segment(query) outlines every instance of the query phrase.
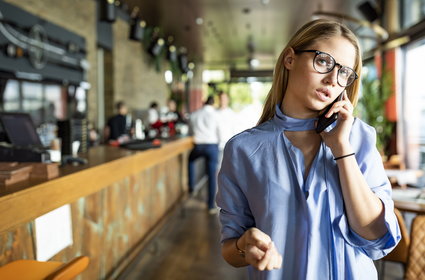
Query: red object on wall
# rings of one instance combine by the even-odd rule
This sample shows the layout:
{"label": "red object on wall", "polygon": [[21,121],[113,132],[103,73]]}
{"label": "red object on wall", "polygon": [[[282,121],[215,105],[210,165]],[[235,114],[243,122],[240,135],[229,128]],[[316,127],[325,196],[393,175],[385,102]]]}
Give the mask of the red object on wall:
{"label": "red object on wall", "polygon": [[[391,76],[392,86],[391,91],[392,89],[392,95],[388,99],[384,106],[385,106],[385,113],[388,120],[392,122],[396,122],[398,120],[397,103],[398,102],[397,97],[396,91],[397,87],[396,72],[396,49],[392,49],[385,52],[385,65],[386,69],[384,70],[389,71]],[[381,77],[382,73],[383,61],[381,54],[376,54],[374,59],[377,70],[378,77]]]}
{"label": "red object on wall", "polygon": [[398,118],[397,105],[396,83],[397,83],[396,76],[396,49],[392,49],[387,51],[385,56],[386,66],[387,70],[391,73],[392,86],[391,91],[392,89],[392,94],[387,101],[385,105],[386,107],[386,116],[388,120],[392,122],[396,122]]}
{"label": "red object on wall", "polygon": [[203,104],[202,99],[202,89],[192,89],[190,92],[190,112],[196,111],[197,110],[201,108]]}

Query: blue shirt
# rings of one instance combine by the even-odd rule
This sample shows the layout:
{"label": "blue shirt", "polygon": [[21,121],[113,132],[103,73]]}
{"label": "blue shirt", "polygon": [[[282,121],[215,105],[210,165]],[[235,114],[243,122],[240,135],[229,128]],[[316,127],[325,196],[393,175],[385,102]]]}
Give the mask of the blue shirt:
{"label": "blue shirt", "polygon": [[372,260],[381,258],[391,251],[402,237],[393,210],[394,206],[391,197],[391,186],[385,173],[380,155],[375,146],[376,134],[374,129],[358,119],[354,121],[350,136],[350,142],[354,150],[359,167],[372,191],[380,198],[384,205],[387,234],[376,240],[367,240],[358,235],[350,228],[345,211],[337,167],[330,149],[323,142],[313,161],[308,176],[304,178],[304,165],[302,152],[292,144],[284,134],[284,130],[295,131],[314,129],[315,119],[295,119],[284,115],[276,105],[276,113],[273,119],[237,135],[228,142],[224,151],[224,157],[218,180],[219,188],[217,196],[217,204],[220,208],[220,221],[222,225],[222,241],[239,237],[249,228],[256,227],[270,236],[283,258],[282,269],[267,271],[260,271],[248,265],[250,279],[287,280],[306,279],[336,279],[340,280],[359,279],[377,279],[377,273]]}

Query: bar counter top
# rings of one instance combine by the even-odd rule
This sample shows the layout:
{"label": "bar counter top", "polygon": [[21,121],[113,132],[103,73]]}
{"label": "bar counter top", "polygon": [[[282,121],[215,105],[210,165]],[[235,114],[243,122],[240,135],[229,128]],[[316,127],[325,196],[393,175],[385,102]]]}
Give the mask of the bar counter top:
{"label": "bar counter top", "polygon": [[49,180],[28,181],[5,187],[0,188],[0,232],[4,232],[18,225],[32,220],[63,205],[73,202],[80,198],[96,192],[109,185],[126,177],[163,162],[189,150],[193,147],[193,140],[190,136],[173,140],[163,141],[161,147],[142,151],[134,151],[108,146],[99,146],[91,148],[87,154],[79,155],[88,160],[88,164],[78,166],[68,165],[60,168],[60,173],[59,177]]}

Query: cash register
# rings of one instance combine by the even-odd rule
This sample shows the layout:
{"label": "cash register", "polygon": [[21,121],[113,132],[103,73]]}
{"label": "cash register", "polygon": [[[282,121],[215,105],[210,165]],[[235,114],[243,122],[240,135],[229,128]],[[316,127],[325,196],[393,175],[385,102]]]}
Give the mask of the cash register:
{"label": "cash register", "polygon": [[47,149],[43,146],[30,115],[26,113],[20,113],[0,112],[0,126],[2,137],[0,145],[0,161],[12,162],[47,162],[51,160]]}

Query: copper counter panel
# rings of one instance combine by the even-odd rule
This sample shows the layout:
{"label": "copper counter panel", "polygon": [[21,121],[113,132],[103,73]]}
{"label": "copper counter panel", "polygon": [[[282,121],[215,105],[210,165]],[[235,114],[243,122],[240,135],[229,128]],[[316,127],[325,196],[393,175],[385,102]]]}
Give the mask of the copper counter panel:
{"label": "copper counter panel", "polygon": [[69,166],[61,169],[61,177],[43,182],[29,182],[1,189],[0,194],[0,265],[4,264],[16,259],[35,259],[35,240],[34,219],[65,204],[71,204],[74,244],[59,253],[52,259],[67,261],[77,255],[86,255],[92,258],[88,269],[80,279],[105,279],[123,259],[136,244],[141,241],[166,213],[182,196],[186,192],[187,178],[187,155],[193,145],[192,138],[183,138],[165,144],[160,148],[137,152],[106,146],[92,148],[86,156],[90,163],[83,166]]}

